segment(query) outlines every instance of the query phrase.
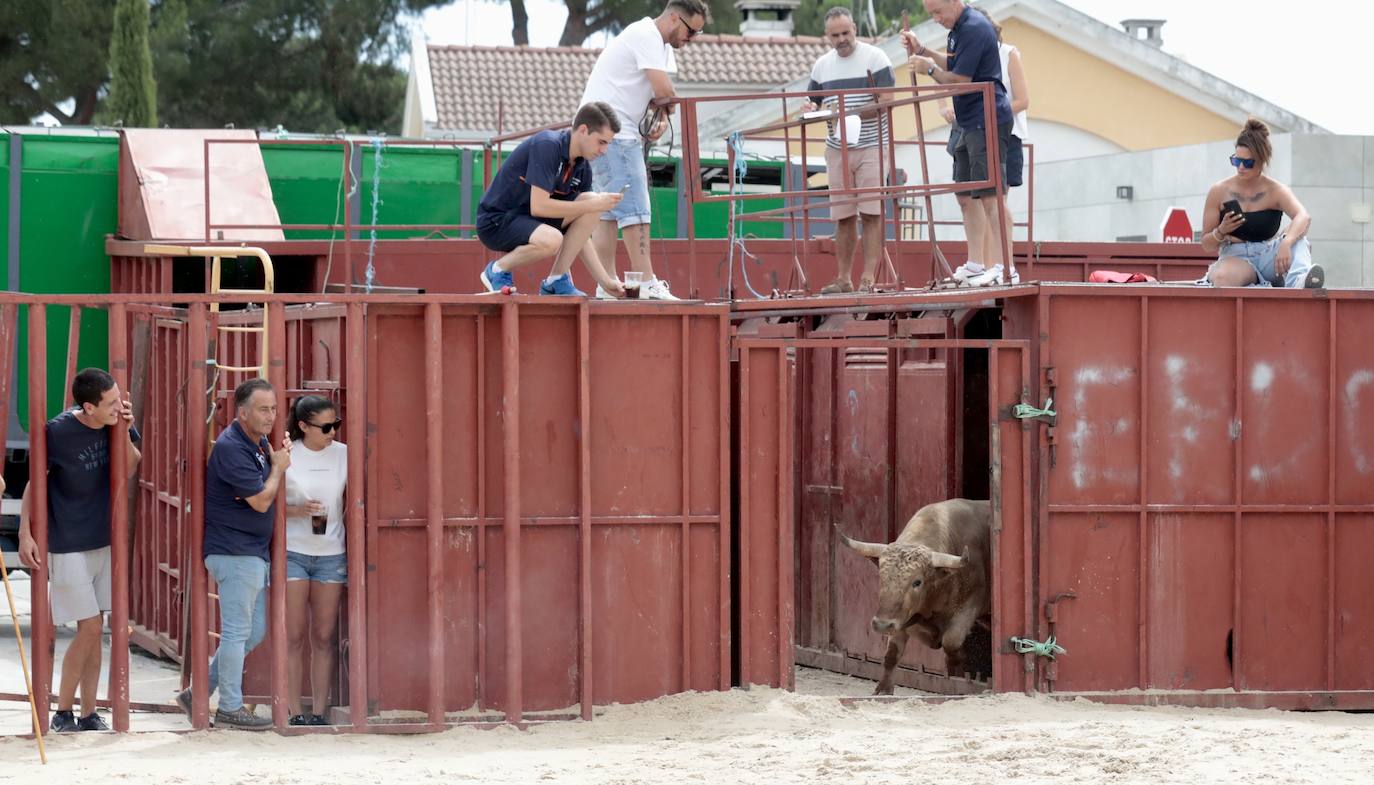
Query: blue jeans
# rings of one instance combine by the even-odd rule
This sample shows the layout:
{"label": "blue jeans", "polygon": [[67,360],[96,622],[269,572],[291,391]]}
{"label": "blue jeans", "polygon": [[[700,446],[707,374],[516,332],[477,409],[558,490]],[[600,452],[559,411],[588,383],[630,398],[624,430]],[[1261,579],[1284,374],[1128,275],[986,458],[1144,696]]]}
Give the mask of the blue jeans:
{"label": "blue jeans", "polygon": [[592,161],[594,189],[599,192],[618,193],[627,183],[629,187],[622,199],[613,209],[602,214],[602,220],[616,220],[618,228],[651,223],[651,212],[647,173],[642,142],[636,139],[614,138],[603,155]]}
{"label": "blue jeans", "polygon": [[1275,261],[1279,245],[1285,235],[1281,234],[1269,240],[1260,242],[1225,243],[1221,247],[1218,259],[1237,258],[1245,260],[1256,272],[1258,281],[1251,286],[1264,287],[1281,286],[1291,288],[1301,287],[1312,264],[1312,257],[1310,244],[1305,236],[1292,245],[1290,266],[1282,280],[1278,278],[1275,268]]}
{"label": "blue jeans", "polygon": [[266,591],[269,564],[258,556],[216,555],[205,556],[205,566],[218,586],[220,617],[220,644],[210,664],[208,693],[213,694],[216,688],[220,689],[219,710],[229,712],[238,710],[242,705],[242,678],[245,658],[266,636]]}

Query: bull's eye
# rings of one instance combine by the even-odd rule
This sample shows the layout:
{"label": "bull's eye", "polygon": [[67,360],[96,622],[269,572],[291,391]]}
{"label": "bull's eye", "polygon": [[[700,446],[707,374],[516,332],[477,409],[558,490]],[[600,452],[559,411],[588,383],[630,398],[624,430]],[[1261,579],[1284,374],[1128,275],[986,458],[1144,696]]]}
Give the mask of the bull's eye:
{"label": "bull's eye", "polygon": [[912,588],[919,588],[922,584],[922,579],[916,579],[911,584]]}

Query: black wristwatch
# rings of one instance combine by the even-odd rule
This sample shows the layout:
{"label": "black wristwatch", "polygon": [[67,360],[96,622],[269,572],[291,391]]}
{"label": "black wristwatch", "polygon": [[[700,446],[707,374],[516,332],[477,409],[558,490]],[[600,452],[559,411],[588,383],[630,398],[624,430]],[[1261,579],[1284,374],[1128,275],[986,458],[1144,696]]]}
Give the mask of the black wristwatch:
{"label": "black wristwatch", "polygon": [[932,77],[936,69],[936,66],[932,64],[926,73],[928,77]]}

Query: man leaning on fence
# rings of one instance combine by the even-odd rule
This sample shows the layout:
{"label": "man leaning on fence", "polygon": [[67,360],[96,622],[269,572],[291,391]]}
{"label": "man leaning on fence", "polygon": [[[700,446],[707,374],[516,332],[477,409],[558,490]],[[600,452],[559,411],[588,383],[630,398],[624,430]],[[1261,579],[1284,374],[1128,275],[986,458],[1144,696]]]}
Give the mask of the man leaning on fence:
{"label": "man leaning on fence", "polygon": [[[51,721],[53,731],[109,730],[96,710],[102,657],[103,614],[111,610],[111,441],[120,418],[131,424],[121,448],[127,450],[127,475],[131,477],[141,457],[138,432],[132,425],[132,410],[112,376],[103,370],[88,367],[76,375],[70,388],[75,405],[47,422],[44,434],[47,447],[48,576],[51,617],[53,624],[77,623],[76,635],[62,658],[58,708]],[[20,559],[28,568],[38,569],[41,557],[31,529],[31,497],[26,486],[21,507]],[[72,708],[79,688],[83,715],[76,717]]]}
{"label": "man leaning on fence", "polygon": [[[213,723],[217,726],[261,731],[271,726],[271,719],[258,716],[243,705],[242,684],[244,659],[266,635],[266,594],[274,516],[274,502],[290,460],[290,439],[284,438],[281,449],[273,450],[268,439],[277,416],[277,402],[273,387],[261,378],[243,382],[234,391],[236,418],[217,438],[206,468],[204,548],[205,567],[219,588],[220,642],[209,669],[208,693],[219,690],[220,696]],[[192,694],[188,688],[177,696],[177,703],[190,715]]]}

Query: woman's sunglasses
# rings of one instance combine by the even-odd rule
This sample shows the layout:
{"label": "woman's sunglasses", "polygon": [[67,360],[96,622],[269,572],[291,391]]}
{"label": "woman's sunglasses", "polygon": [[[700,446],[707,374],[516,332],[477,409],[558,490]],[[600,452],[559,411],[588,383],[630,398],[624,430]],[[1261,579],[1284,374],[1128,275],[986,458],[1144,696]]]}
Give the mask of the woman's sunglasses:
{"label": "woman's sunglasses", "polygon": [[319,428],[323,434],[330,434],[334,429],[339,428],[343,424],[343,420],[335,420],[337,421],[320,424],[304,422],[305,425]]}
{"label": "woman's sunglasses", "polygon": [[1256,164],[1256,159],[1252,158],[1243,158],[1233,155],[1229,159],[1232,167],[1239,167],[1243,166],[1246,169],[1253,169]]}

